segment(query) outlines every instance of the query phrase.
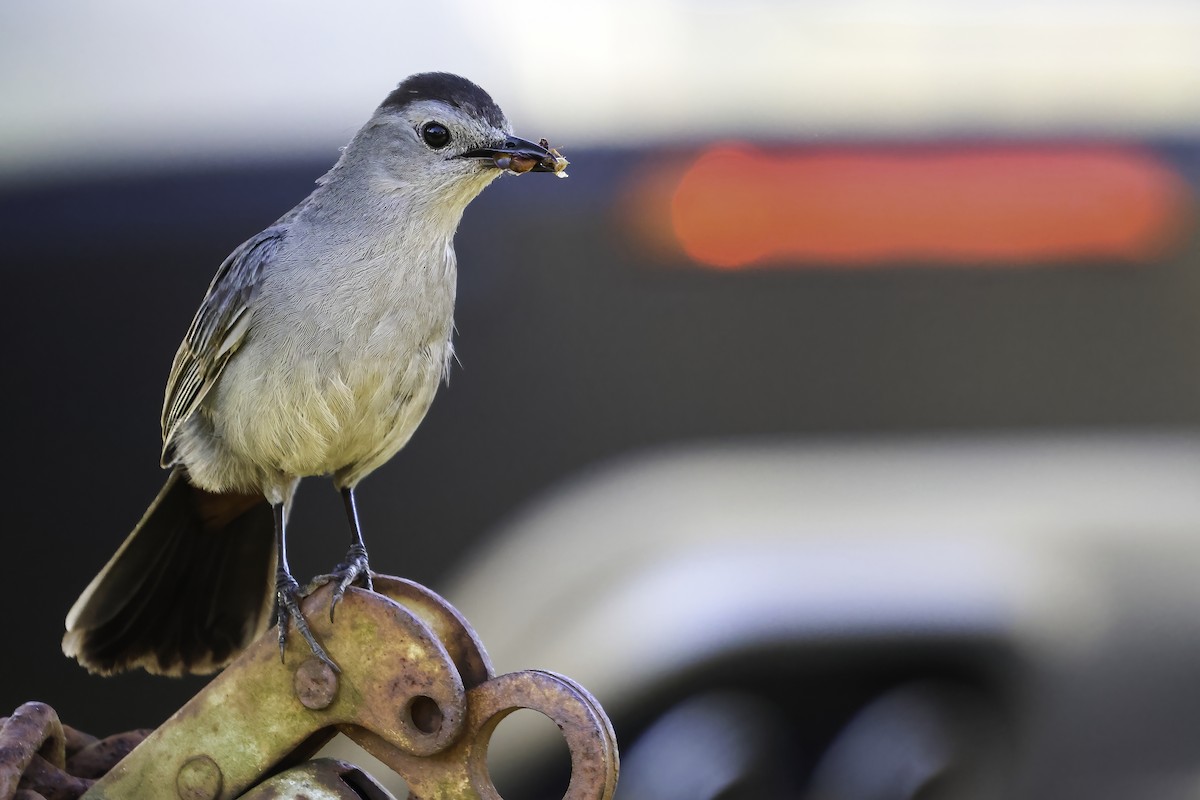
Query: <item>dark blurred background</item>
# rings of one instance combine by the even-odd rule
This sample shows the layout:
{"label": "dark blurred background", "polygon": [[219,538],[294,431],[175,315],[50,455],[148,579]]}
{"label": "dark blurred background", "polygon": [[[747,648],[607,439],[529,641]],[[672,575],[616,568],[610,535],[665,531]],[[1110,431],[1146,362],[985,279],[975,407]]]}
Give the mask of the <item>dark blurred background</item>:
{"label": "dark blurred background", "polygon": [[[331,10],[319,3],[169,7],[11,4],[0,10],[0,232],[5,245],[9,518],[4,539],[10,585],[0,715],[27,699],[47,700],[69,724],[99,734],[158,724],[204,681],[90,676],[58,652],[64,614],[120,542],[160,486],[158,419],[169,362],[215,268],[232,248],[298,202],[393,83],[415,70],[457,70],[487,87],[524,137],[546,136],[572,160],[570,180],[506,176],[469,207],[459,234],[458,365],[410,446],[363,485],[359,500],[374,569],[424,581],[461,604],[504,669],[540,666],[567,672],[598,692],[622,735],[628,797],[1184,797],[1200,779],[1194,684],[1200,668],[1200,592],[1193,587],[1200,535],[1200,312],[1200,13],[1192,2],[1151,2],[587,3],[539,9],[531,20],[465,0],[417,10],[358,0]],[[344,552],[344,519],[328,483],[314,478],[300,490],[290,532],[297,575],[324,571]],[[737,610],[740,585],[756,598],[694,648],[686,631],[708,629],[704,598]],[[683,778],[719,762],[726,772],[693,785]]]}

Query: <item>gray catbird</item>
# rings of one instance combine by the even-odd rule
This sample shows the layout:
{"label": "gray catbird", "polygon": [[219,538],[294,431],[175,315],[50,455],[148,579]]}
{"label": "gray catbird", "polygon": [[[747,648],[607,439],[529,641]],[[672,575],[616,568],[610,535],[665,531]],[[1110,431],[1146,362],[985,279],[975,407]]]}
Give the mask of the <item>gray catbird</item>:
{"label": "gray catbird", "polygon": [[502,171],[562,172],[566,162],[555,150],[514,137],[506,117],[486,92],[466,79],[442,72],[410,76],[387,97],[306,199],[272,225],[241,245],[222,263],[175,357],[167,385],[162,418],[162,465],[172,469],[165,485],[137,526],[68,612],[63,650],[93,672],[111,673],[137,667],[164,674],[210,672],[224,665],[262,631],[274,604],[282,650],[291,620],[319,658],[329,661],[299,612],[300,589],[287,567],[284,528],[291,500],[301,477],[328,474],[342,494],[353,535],[347,559],[322,580],[336,582],[330,614],[347,586],[356,581],[371,585],[355,505],[354,486],[403,447],[425,415],[451,360],[456,271],[453,237],[466,205]]}

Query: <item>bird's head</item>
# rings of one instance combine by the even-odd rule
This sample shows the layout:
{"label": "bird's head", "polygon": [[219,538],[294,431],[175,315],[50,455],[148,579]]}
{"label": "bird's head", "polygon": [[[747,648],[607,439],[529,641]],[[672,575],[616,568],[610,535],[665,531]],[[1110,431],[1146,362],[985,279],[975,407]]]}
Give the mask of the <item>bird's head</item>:
{"label": "bird's head", "polygon": [[566,161],[543,140],[540,144],[513,136],[511,124],[487,92],[467,79],[448,73],[422,73],[407,78],[384,100],[360,134],[371,139],[367,149],[376,169],[399,184],[427,186],[462,197],[463,205],[503,172],[550,172],[565,176]]}

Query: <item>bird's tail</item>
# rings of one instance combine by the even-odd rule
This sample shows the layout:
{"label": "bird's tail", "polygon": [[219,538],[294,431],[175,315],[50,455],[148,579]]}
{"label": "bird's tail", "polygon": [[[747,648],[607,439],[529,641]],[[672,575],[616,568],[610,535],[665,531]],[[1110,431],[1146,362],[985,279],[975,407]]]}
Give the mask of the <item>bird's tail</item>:
{"label": "bird's tail", "polygon": [[62,649],[90,671],[107,675],[140,666],[152,673],[172,675],[213,672],[226,664],[265,628],[274,597],[273,578],[275,550],[272,509],[261,495],[213,494],[191,487],[182,468],[176,468],[133,532],[77,600],[67,617]]}

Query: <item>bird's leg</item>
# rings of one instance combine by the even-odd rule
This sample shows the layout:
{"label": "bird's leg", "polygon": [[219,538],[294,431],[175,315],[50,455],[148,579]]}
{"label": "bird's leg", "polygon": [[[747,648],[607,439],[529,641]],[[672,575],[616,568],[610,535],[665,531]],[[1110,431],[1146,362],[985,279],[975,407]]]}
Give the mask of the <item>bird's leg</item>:
{"label": "bird's leg", "polygon": [[284,503],[273,505],[277,557],[275,614],[279,632],[279,647],[282,661],[284,660],[287,636],[290,623],[294,622],[297,630],[309,645],[314,655],[337,672],[341,671],[330,658],[312,633],[299,605],[299,600],[303,596],[297,582],[290,573],[286,552]]}
{"label": "bird's leg", "polygon": [[330,620],[333,621],[335,609],[342,599],[347,588],[360,579],[367,590],[371,590],[373,586],[368,563],[368,555],[364,544],[358,517],[353,487],[343,487],[341,491],[347,516],[352,532],[352,542],[344,561],[336,566],[332,573],[316,577],[307,589],[311,591],[317,587],[332,582],[336,582],[330,605]]}
{"label": "bird's leg", "polygon": [[368,558],[361,530],[353,487],[346,487],[341,490],[347,518],[351,528],[353,540],[344,565],[339,565],[339,570],[343,567],[358,573],[348,578],[343,578],[335,595],[335,603],[339,600],[345,589],[355,578],[362,576],[364,583],[364,589],[373,590],[372,578],[369,571]]}

